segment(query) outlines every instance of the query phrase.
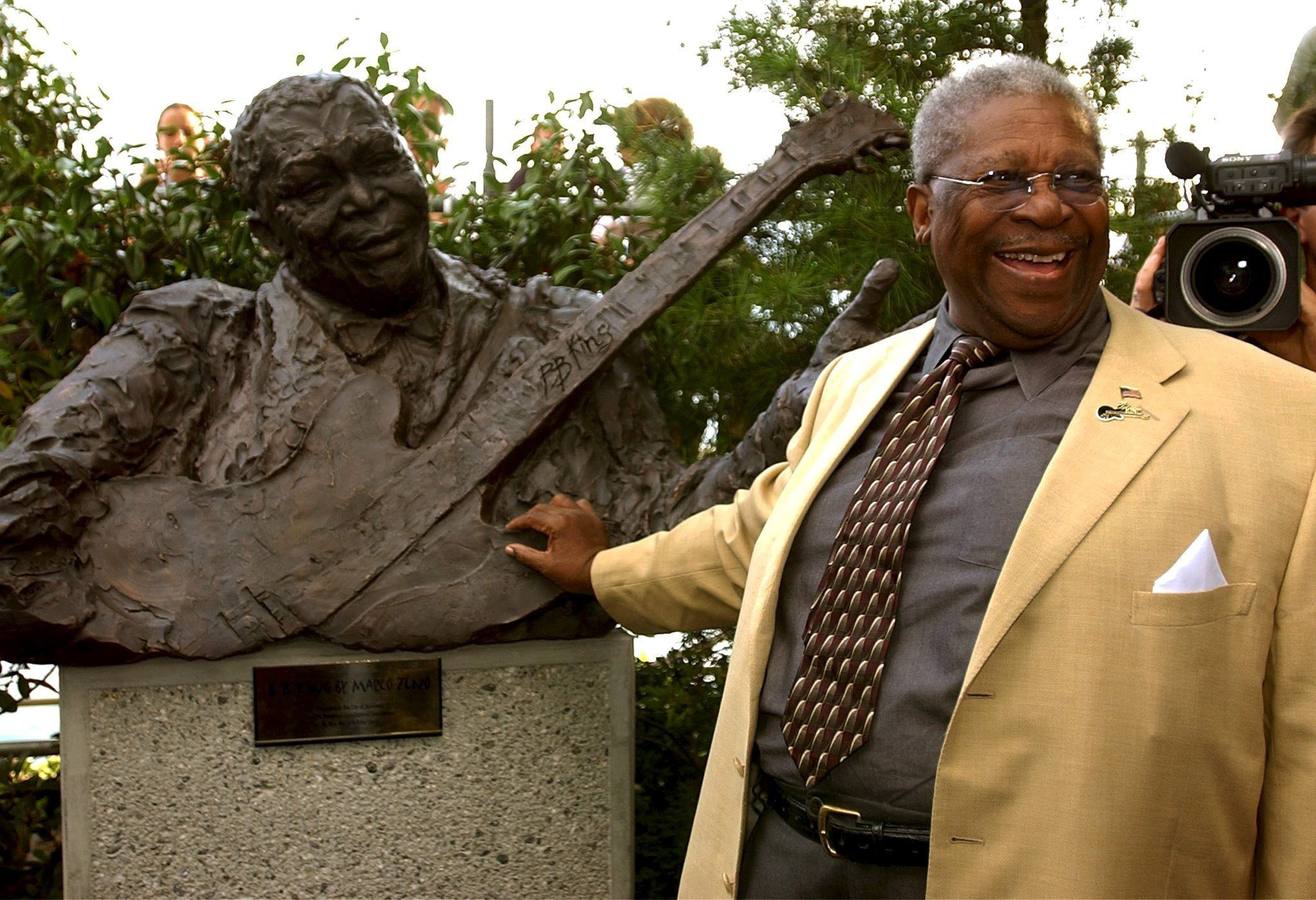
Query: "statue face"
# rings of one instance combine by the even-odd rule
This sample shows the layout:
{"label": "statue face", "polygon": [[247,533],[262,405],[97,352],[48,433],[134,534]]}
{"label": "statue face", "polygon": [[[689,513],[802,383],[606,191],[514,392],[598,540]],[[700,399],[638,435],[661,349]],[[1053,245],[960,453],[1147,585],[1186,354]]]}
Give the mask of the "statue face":
{"label": "statue face", "polygon": [[254,138],[276,149],[259,186],[258,219],[252,225],[281,252],[295,276],[319,292],[341,304],[378,315],[399,313],[415,303],[427,282],[427,198],[417,170],[395,126],[359,87],[347,86],[329,104],[294,106],[264,117]]}

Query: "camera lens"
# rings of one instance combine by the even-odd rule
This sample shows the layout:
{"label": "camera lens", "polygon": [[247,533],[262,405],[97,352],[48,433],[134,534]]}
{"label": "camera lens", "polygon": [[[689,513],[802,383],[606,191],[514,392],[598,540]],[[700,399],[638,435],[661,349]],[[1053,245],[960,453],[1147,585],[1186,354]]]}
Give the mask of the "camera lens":
{"label": "camera lens", "polygon": [[1218,241],[1200,255],[1192,276],[1195,292],[1205,305],[1223,316],[1238,316],[1254,308],[1265,300],[1273,288],[1275,273],[1266,254],[1255,244],[1244,240]]}
{"label": "camera lens", "polygon": [[1267,235],[1246,227],[1227,227],[1211,232],[1191,248],[1184,261],[1181,284],[1186,301],[1203,318],[1217,326],[1241,328],[1258,321],[1273,309],[1281,296],[1285,278],[1284,261],[1279,249]]}

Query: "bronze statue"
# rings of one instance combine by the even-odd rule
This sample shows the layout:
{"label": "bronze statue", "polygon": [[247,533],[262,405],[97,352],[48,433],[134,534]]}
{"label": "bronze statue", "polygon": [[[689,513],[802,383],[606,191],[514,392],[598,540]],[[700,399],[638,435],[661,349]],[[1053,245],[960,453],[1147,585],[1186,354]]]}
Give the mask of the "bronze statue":
{"label": "bronze statue", "polygon": [[901,144],[904,129],[867,107],[849,100],[814,121],[808,139],[787,136],[771,161],[672,238],[603,299],[536,279],[523,286],[427,247],[426,197],[417,170],[385,105],[370,87],[341,75],[287,78],[257,95],[232,133],[231,174],[250,204],[254,234],[285,261],[275,279],[253,293],[203,279],[142,293],[76,370],[28,411],[0,461],[0,658],[85,663],[163,655],[216,658],[304,632],[370,650],[439,648],[469,641],[587,633],[601,624],[581,602],[555,615],[556,588],[504,557],[501,523],[556,489],[597,498],[602,516],[623,540],[723,499],[781,453],[817,370],[836,353],[875,338],[868,313],[896,277],[894,264],[878,265],[854,307],[831,328],[809,369],[790,380],[736,453],[686,470],[667,443],[660,411],[627,341],[789,190],[815,172],[850,167],[864,149]]}

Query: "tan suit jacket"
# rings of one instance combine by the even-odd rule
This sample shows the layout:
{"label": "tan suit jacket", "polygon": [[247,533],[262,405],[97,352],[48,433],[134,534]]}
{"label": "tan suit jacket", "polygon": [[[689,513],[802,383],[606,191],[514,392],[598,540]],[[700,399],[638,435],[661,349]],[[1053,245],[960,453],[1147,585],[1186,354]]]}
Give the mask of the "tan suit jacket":
{"label": "tan suit jacket", "polygon": [[[1093,379],[1027,509],[990,601],[941,751],[934,796],[928,896],[1316,896],[1316,376],[1233,339],[1151,320],[1108,295],[1111,332]],[[683,873],[683,896],[732,897],[747,825],[747,778],[759,695],[772,637],[778,586],[791,541],[812,498],[929,340],[932,323],[838,358],[820,377],[787,456],[733,501],[644,540],[599,555],[592,574],[600,600],[620,622],[642,633],[736,624],[735,647]],[[1200,593],[1154,594],[1151,586],[1204,528],[1209,529],[1227,586]],[[1121,385],[1137,389],[1150,419],[1099,420],[1096,408],[1119,403]]]}

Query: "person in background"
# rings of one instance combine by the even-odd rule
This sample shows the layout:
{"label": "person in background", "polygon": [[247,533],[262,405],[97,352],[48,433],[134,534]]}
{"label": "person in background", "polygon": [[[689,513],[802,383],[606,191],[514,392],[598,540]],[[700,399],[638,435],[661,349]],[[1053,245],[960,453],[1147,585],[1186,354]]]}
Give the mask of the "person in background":
{"label": "person in background", "polygon": [[195,180],[197,172],[196,158],[207,142],[207,134],[203,131],[200,116],[192,106],[184,103],[173,103],[163,109],[157,120],[156,137],[157,148],[161,155],[154,164],[156,173],[164,175],[166,182],[174,184]]}
{"label": "person in background", "polygon": [[[611,123],[618,136],[618,153],[627,171],[633,173],[637,166],[649,165],[667,155],[689,151],[693,146],[693,127],[679,106],[670,100],[659,96],[636,101],[614,113]],[[653,234],[654,230],[645,213],[650,204],[649,198],[635,190],[634,179],[629,179],[632,191],[626,205],[632,210],[626,215],[615,217],[601,217],[591,231],[591,239],[600,246],[606,246],[612,241]],[[720,154],[716,161],[720,166]]]}
{"label": "person in background", "polygon": [[557,131],[548,123],[538,123],[533,131],[528,153],[522,157],[519,169],[509,180],[505,186],[506,193],[515,193],[525,184],[529,174],[531,164],[536,162],[539,153],[547,145],[550,149],[550,155],[554,160],[562,156],[562,143]]}

